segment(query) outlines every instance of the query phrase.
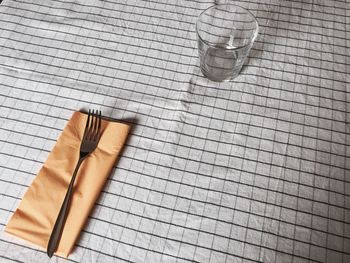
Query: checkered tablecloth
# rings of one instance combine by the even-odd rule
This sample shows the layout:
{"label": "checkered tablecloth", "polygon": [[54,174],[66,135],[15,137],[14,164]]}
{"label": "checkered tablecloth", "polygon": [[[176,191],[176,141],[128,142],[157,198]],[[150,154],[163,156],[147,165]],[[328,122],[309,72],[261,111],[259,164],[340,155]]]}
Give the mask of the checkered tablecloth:
{"label": "checkered tablecloth", "polygon": [[104,115],[128,122],[133,128],[123,152],[105,186],[69,259],[55,257],[51,262],[187,262],[350,262],[350,120],[349,49],[350,43],[349,2],[345,0],[292,1],[270,0],[235,1],[253,12],[260,23],[260,34],[239,77],[230,82],[216,83],[204,78],[199,69],[195,25],[198,15],[209,6],[225,1],[156,0],[82,1],[4,0],[0,5],[0,262],[49,262],[45,253],[36,247],[5,233],[3,229],[48,155],[73,111],[90,108],[101,109]]}

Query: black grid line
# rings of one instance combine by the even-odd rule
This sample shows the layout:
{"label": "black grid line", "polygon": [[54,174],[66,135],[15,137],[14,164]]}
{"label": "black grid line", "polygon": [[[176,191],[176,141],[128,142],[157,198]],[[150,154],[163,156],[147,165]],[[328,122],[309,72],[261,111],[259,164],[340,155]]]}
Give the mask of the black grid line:
{"label": "black grid line", "polygon": [[[108,1],[77,4],[59,0],[51,3],[37,3],[22,0],[15,2],[8,1],[1,4],[0,63],[0,175],[1,193],[0,212],[8,217],[13,213],[21,197],[45,159],[72,111],[88,107],[103,109],[109,117],[126,120],[134,126],[122,155],[107,182],[82,234],[83,238],[76,244],[78,253],[71,256],[73,262],[87,261],[91,255],[98,261],[148,262],[233,262],[289,261],[346,262],[350,260],[347,208],[349,199],[348,160],[349,133],[347,125],[349,108],[346,49],[348,40],[346,21],[346,1],[256,1],[239,1],[256,15],[261,27],[260,34],[253,48],[247,65],[233,82],[213,83],[204,78],[199,69],[196,46],[195,21],[200,12],[214,3],[207,1],[130,1],[123,3]],[[4,253],[7,247],[17,245],[0,237],[0,259],[27,262],[21,255],[11,258]],[[44,253],[29,249],[30,254]]]}
{"label": "black grid line", "polygon": [[[13,157],[25,159],[33,161],[33,160],[28,158],[28,159],[24,157],[14,155],[10,153],[5,153],[4,151],[3,155],[5,155]],[[315,199],[310,199],[292,194],[288,193],[288,196],[293,197],[300,198],[304,200],[313,200]],[[283,193],[283,191],[274,190],[270,190],[271,192],[276,193]],[[333,208],[334,207],[342,208],[342,206],[334,204],[331,204]],[[323,204],[327,204],[327,203],[323,201],[317,200],[318,203]],[[262,190],[267,190],[267,188],[255,186],[256,187]],[[288,182],[287,180],[283,179],[285,180],[277,180],[280,182],[285,183],[283,182]],[[250,184],[240,183],[243,185],[252,186],[254,185]],[[129,158],[132,160],[136,160],[138,159],[127,157],[127,156],[124,158]],[[244,171],[242,168],[240,169],[235,169],[238,171]],[[185,172],[185,170],[175,169],[182,172]],[[276,167],[280,167],[282,168],[284,166],[279,166],[273,165]],[[225,166],[220,166],[223,168],[228,168]],[[205,174],[201,174],[201,176],[206,176]],[[151,162],[145,161],[145,163],[149,163]],[[164,165],[162,165],[160,166],[166,167],[168,167]],[[260,175],[262,175],[258,173],[256,173],[254,174]],[[32,147],[28,147],[27,145],[27,148],[34,148]],[[335,191],[327,191],[330,192],[330,193]],[[342,194],[343,196],[343,192],[338,194]],[[273,178],[276,179],[280,179],[278,178]],[[333,179],[334,181],[337,179]],[[292,182],[293,181],[288,181],[290,182]],[[140,161],[142,160],[137,160]],[[225,180],[228,181],[230,180]],[[339,192],[334,192],[337,193]]]}
{"label": "black grid line", "polygon": [[[163,12],[172,14],[171,12],[163,9],[157,9],[153,8],[153,9],[148,11],[158,11],[163,13]],[[105,16],[100,13],[99,19],[103,20],[102,19],[102,18],[106,19],[110,18],[109,16]],[[160,18],[166,20],[170,20],[169,18],[165,17],[157,16],[153,16],[156,18]],[[52,7],[50,6],[36,3],[35,6]],[[189,23],[191,22],[184,21],[180,21],[175,19],[172,21],[177,22],[185,23]],[[287,16],[282,16],[280,20],[278,21],[285,22],[289,22],[288,20],[286,21],[282,19],[285,17],[289,17]],[[56,7],[57,10],[68,10],[70,11],[71,9],[64,8],[60,8]],[[138,13],[136,12],[128,12],[124,10],[124,12],[130,14],[134,15]],[[96,15],[92,13],[85,13],[80,11],[79,14]],[[335,29],[331,27],[328,28],[323,25],[321,25],[322,28],[329,29]],[[298,32],[309,33],[313,34],[313,32],[303,32],[300,28]],[[94,6],[84,5],[79,5],[82,7],[92,7]],[[280,11],[279,14],[284,15],[289,15],[288,13],[284,13]],[[103,8],[103,10],[113,11],[115,9],[109,9]],[[303,17],[300,13],[299,16],[300,17],[307,19],[309,17]],[[337,30],[346,32],[345,28],[344,30],[337,28]],[[37,13],[46,15],[46,13],[40,12],[35,12]],[[309,24],[304,24],[299,21],[300,26],[301,25],[307,25]],[[22,0],[22,3],[31,4],[31,3],[26,2]],[[135,5],[123,5],[126,6],[135,7]],[[23,8],[22,10],[30,11],[29,10],[31,9],[27,9]],[[317,18],[321,21],[328,21],[326,20]],[[197,10],[198,15],[199,14],[201,10]],[[148,8],[144,7],[143,6],[143,10]],[[259,11],[257,10],[251,9],[253,10],[251,11]],[[330,22],[334,22],[333,20],[331,21],[328,20]],[[11,8],[11,5],[7,7]],[[63,2],[59,1],[57,1],[61,3]],[[282,27],[281,29],[286,29]],[[289,31],[291,29],[289,28],[288,28]],[[177,29],[179,28],[174,28]]]}

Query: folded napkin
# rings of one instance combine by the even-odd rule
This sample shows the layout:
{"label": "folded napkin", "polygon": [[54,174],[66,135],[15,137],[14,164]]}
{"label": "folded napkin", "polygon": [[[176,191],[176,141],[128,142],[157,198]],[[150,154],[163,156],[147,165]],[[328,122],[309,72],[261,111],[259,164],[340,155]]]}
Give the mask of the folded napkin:
{"label": "folded napkin", "polygon": [[[72,116],[56,143],[43,166],[25,194],[17,209],[6,226],[5,231],[16,236],[33,243],[46,250],[47,244],[69,184],[70,180],[79,157],[80,144],[83,134],[87,118],[87,114],[75,112]],[[71,205],[56,254],[67,257],[72,250],[82,228],[101,190],[115,163],[129,132],[129,125],[112,121],[102,120],[101,126],[102,130],[102,135],[98,145],[94,152],[89,155],[80,166],[75,183],[74,193],[71,201]]]}

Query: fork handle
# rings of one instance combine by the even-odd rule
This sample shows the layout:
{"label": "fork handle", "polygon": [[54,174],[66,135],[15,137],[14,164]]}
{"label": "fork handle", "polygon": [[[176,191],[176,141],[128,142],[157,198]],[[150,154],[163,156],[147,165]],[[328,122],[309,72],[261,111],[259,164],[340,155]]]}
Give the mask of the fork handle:
{"label": "fork handle", "polygon": [[79,158],[74,171],[68,188],[63,202],[61,207],[59,213],[52,231],[50,237],[47,248],[47,256],[52,257],[58,246],[59,242],[65,223],[69,209],[69,205],[72,197],[73,195],[73,188],[77,172],[84,158]]}

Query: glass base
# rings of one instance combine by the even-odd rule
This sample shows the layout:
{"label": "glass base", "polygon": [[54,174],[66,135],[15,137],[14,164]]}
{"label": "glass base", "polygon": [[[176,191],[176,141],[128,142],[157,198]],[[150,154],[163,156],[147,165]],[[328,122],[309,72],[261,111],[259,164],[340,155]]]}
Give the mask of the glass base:
{"label": "glass base", "polygon": [[223,72],[225,73],[216,71],[208,72],[205,68],[201,67],[201,71],[205,77],[212,81],[219,82],[225,82],[230,81],[236,78],[239,74],[241,69],[235,70],[237,71]]}

